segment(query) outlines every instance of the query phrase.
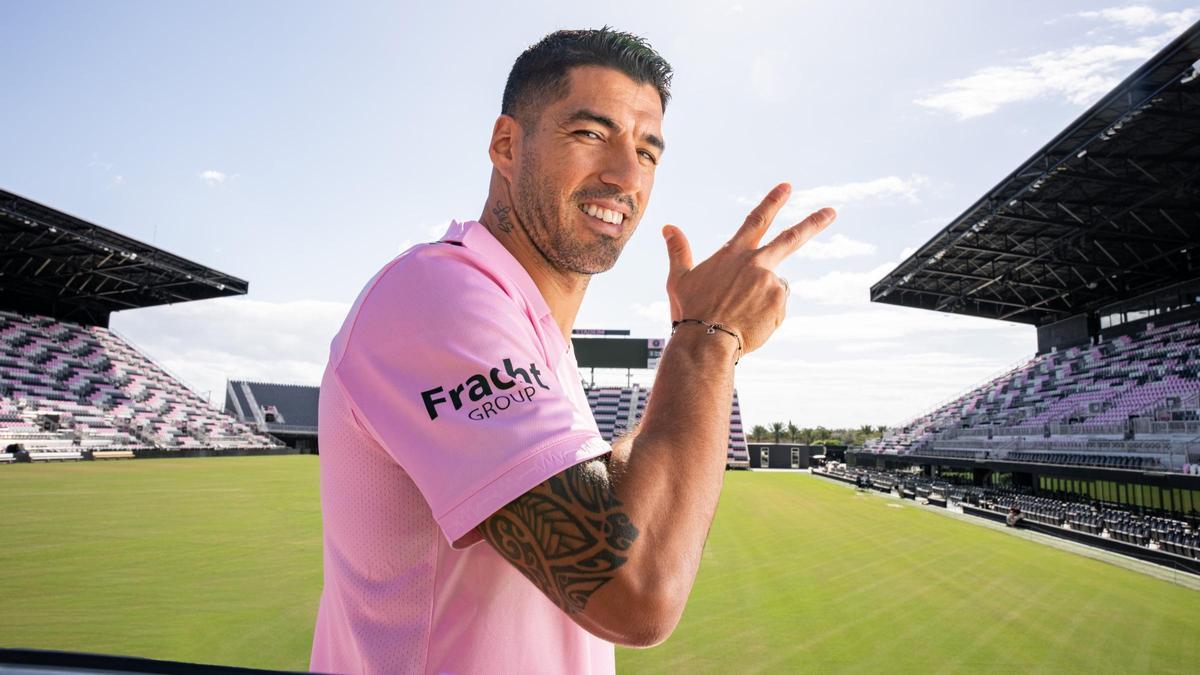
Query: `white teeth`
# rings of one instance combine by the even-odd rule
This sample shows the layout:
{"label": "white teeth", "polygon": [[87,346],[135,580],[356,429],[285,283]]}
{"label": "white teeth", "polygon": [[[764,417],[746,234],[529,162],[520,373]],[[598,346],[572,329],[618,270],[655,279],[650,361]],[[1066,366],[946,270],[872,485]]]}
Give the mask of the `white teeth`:
{"label": "white teeth", "polygon": [[624,219],[624,214],[592,204],[580,205],[581,210],[590,216],[600,219],[606,222],[620,225]]}

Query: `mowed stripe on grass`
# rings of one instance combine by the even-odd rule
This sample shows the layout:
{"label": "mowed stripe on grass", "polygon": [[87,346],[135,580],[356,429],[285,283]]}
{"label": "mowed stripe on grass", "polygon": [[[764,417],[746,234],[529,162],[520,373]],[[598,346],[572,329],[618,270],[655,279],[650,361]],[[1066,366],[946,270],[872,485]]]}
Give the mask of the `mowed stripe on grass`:
{"label": "mowed stripe on grass", "polygon": [[314,456],[286,456],[119,461],[0,467],[0,570],[0,645],[122,654],[175,660],[286,669],[306,669],[321,580],[321,556],[317,461]]}
{"label": "mowed stripe on grass", "polygon": [[1200,593],[1120,568],[944,516],[804,474],[788,473],[729,474],[697,582],[679,628],[665,644],[647,651],[619,650],[618,665],[631,672],[812,672],[1196,672],[1200,654]]}
{"label": "mowed stripe on grass", "polygon": [[[693,596],[678,630],[664,645],[648,650],[618,650],[618,669],[624,672],[869,671],[1010,671],[1193,672],[1200,656],[1200,594],[1163,581],[922,510],[801,474],[730,473]],[[75,650],[282,669],[305,668],[321,581],[317,458],[289,456],[0,466],[0,645]]]}

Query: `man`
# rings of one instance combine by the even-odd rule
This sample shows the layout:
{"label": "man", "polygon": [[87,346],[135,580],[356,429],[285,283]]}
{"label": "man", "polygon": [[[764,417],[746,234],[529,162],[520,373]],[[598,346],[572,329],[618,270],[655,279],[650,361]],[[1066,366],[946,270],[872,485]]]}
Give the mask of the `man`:
{"label": "man", "polygon": [[692,585],[723,481],[735,362],[764,343],[784,317],[787,287],[771,270],[835,217],[824,209],[760,247],[760,240],[790,191],[785,184],[773,189],[720,251],[695,267],[685,235],[673,225],[663,229],[669,256],[668,292],[673,320],[681,322],[661,359],[651,401],[638,428],[610,447],[601,439],[582,390],[569,337],[591,275],[611,268],[648,204],[664,142],[661,128],[671,70],[641,38],[605,29],[555,32],[519,56],[510,75],[488,150],[493,165],[487,202],[479,222],[453,223],[442,241],[415,247],[387,265],[367,284],[335,339],[319,397],[325,580],[312,654],[311,669],[331,672],[612,673],[615,643],[645,647],[665,640],[677,623]]}

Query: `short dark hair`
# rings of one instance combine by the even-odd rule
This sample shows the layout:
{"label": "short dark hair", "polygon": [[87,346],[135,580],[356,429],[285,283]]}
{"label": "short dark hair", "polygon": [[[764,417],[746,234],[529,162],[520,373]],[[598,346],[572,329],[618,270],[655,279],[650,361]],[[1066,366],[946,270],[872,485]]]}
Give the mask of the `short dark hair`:
{"label": "short dark hair", "polygon": [[510,73],[503,93],[501,113],[516,117],[535,101],[545,104],[566,96],[568,70],[582,66],[602,66],[620,71],[639,84],[650,84],[657,90],[664,112],[670,96],[669,90],[672,74],[671,65],[654,50],[644,38],[605,26],[600,29],[557,31],[546,36],[523,52],[516,60]]}

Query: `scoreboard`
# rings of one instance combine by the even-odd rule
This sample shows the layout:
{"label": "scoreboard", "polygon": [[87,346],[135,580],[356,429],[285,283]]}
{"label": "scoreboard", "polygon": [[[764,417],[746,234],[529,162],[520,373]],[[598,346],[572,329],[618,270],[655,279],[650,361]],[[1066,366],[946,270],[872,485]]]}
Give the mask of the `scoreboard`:
{"label": "scoreboard", "polygon": [[[615,331],[604,333],[597,331],[575,331],[572,340],[579,368],[656,369],[666,341],[659,338],[644,339],[625,337],[607,337],[611,335],[628,335],[628,331]],[[606,336],[597,338],[597,334]]]}

